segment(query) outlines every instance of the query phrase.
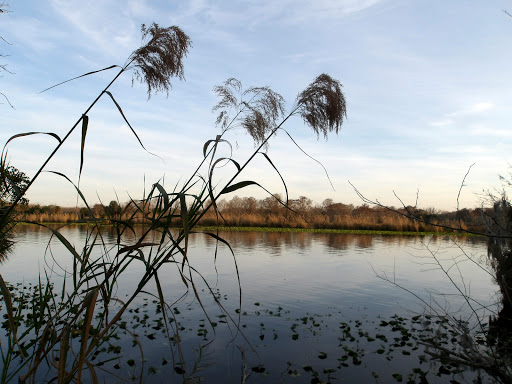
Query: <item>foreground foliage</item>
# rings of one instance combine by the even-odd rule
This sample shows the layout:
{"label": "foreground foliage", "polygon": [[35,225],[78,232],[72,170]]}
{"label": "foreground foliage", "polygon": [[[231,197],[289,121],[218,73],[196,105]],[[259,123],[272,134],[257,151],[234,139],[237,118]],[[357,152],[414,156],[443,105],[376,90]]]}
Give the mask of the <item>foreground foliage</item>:
{"label": "foreground foliage", "polygon": [[[434,314],[420,314],[412,316],[395,315],[370,319],[365,316],[353,318],[342,312],[319,313],[291,311],[284,306],[269,306],[262,302],[254,302],[240,313],[240,326],[247,340],[238,346],[243,352],[241,359],[236,361],[241,367],[241,382],[246,382],[252,377],[253,381],[276,381],[280,378],[287,382],[330,383],[353,379],[364,381],[408,383],[444,382],[459,383],[482,379],[487,380],[491,377],[482,372],[468,370],[466,364],[452,361],[448,354],[459,354],[464,349],[462,336],[452,327],[448,318],[440,318]],[[212,319],[210,324],[200,316],[191,321],[181,315],[191,310],[188,303],[178,303],[172,306],[173,317],[166,317],[157,299],[145,297],[138,306],[127,311],[119,321],[119,326],[105,338],[89,359],[100,371],[100,378],[108,371],[132,381],[142,377],[147,382],[154,377],[183,377],[185,382],[209,382],[210,366],[217,361],[210,350],[217,334],[229,333],[229,316],[217,310],[210,313]],[[19,309],[17,319],[19,326],[29,329],[35,316],[30,307],[41,300],[39,287],[19,284],[15,286],[7,285]],[[139,354],[139,350],[162,349],[163,343],[170,343],[176,350],[184,339],[199,341],[195,358],[190,357],[183,345],[181,353],[187,354],[188,360],[186,365],[170,353],[148,360]],[[294,348],[303,352],[283,356],[277,361],[259,360],[253,350],[262,356],[276,348]],[[448,352],[445,358],[434,364],[424,345],[434,341]],[[485,334],[477,333],[474,338],[478,345],[487,345]],[[166,323],[175,331],[170,340],[166,333]],[[227,297],[215,291],[218,300],[227,301]],[[4,321],[2,328],[9,329],[9,321]],[[307,345],[316,345],[312,350]]]}
{"label": "foreground foliage", "polygon": [[[5,306],[8,338],[0,347],[3,365],[0,382],[9,382],[17,377],[20,382],[56,381],[60,383],[88,381],[97,382],[102,366],[96,359],[124,327],[121,320],[141,296],[152,297],[157,303],[163,319],[161,326],[171,350],[176,349],[175,371],[182,376],[184,382],[192,380],[177,341],[177,330],[169,320],[173,317],[173,299],[168,298],[175,293],[163,292],[160,280],[165,268],[176,268],[183,283],[184,294],[190,291],[203,309],[203,299],[196,285],[201,280],[208,288],[206,294],[213,297],[218,307],[237,330],[240,320],[232,317],[223,307],[214,292],[188,258],[189,237],[205,213],[212,209],[220,221],[222,214],[216,206],[220,198],[249,185],[264,187],[252,180],[236,180],[255,156],[262,156],[279,173],[266,153],[260,152],[287,120],[297,114],[316,133],[338,132],[346,114],[345,99],[339,82],[323,73],[299,94],[290,112],[285,115],[284,98],[266,86],[244,89],[238,80],[230,79],[214,90],[221,100],[213,109],[219,112],[217,122],[222,132],[203,146],[203,159],[187,181],[168,192],[161,183],[155,183],[143,198],[132,201],[121,210],[114,203],[109,211],[109,222],[114,225],[117,240],[113,245],[103,240],[101,228],[103,220],[97,218],[80,189],[65,175],[56,173],[74,185],[79,198],[89,211],[86,220],[89,224],[85,245],[77,248],[55,228],[46,227],[66,249],[72,259],[72,270],[61,269],[58,265],[46,270],[39,283],[28,292],[13,294],[11,285],[0,274],[0,290]],[[58,141],[57,146],[33,177],[6,207],[0,218],[0,228],[7,228],[8,218],[23,199],[24,194],[78,126],[81,126],[80,174],[84,164],[87,132],[93,124],[87,115],[101,97],[108,96],[144,150],[146,149],[109,88],[123,74],[133,70],[133,79],[147,84],[149,98],[154,91],[169,92],[171,77],[183,78],[183,60],[191,44],[187,35],[178,27],[162,28],[153,23],[150,27],[142,26],[143,45],[134,51],[123,66],[114,65],[78,77],[90,76],[98,72],[119,68],[119,72],[91,104],[63,138],[53,133],[28,132],[13,136],[7,142],[29,135],[40,134],[50,135]],[[255,139],[258,148],[243,162],[218,155],[220,146],[230,145],[224,135],[240,126]],[[116,294],[126,272],[137,267],[138,285],[124,298]],[[228,182],[220,186],[215,179],[218,167],[232,166],[234,170]],[[140,359],[144,362],[144,351],[137,336],[127,331],[140,351]],[[134,229],[134,224],[142,221],[150,224],[139,235]],[[203,232],[207,236],[227,244],[216,232]],[[124,236],[127,232],[136,237],[126,243]],[[143,368],[134,376],[143,382]],[[177,218],[180,224],[177,230],[171,228]],[[214,322],[205,311],[205,316],[210,326]]]}

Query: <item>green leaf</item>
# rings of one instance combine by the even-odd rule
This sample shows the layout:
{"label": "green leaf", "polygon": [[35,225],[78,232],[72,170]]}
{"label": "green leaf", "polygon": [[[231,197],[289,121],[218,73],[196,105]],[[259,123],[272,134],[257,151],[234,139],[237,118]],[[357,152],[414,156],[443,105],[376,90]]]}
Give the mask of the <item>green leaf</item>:
{"label": "green leaf", "polygon": [[70,328],[69,326],[65,326],[60,336],[59,360],[58,371],[58,384],[63,383],[67,381],[66,379],[67,373],[65,369],[66,365],[67,357],[70,346],[69,342],[69,338],[71,335]]}
{"label": "green leaf", "polygon": [[178,366],[175,366],[174,369],[177,374],[183,375],[185,372],[186,371],[182,368]]}
{"label": "green leaf", "polygon": [[252,367],[251,370],[257,373],[261,373],[265,372],[265,367],[262,365],[257,365],[259,366]]}
{"label": "green leaf", "polygon": [[146,149],[141,140],[134,129],[129,122],[124,114],[124,113],[121,107],[117,102],[110,91],[103,91],[108,95],[109,95],[112,100],[113,101],[124,120],[134,135],[143,149],[148,153],[156,157],[160,158],[160,157],[151,152]]}
{"label": "green leaf", "polygon": [[221,139],[221,135],[218,135],[217,134],[216,139],[206,141],[203,147],[203,156],[206,157],[206,153],[210,144],[213,143],[215,143],[215,148],[220,142],[224,142],[227,143],[231,148],[231,144],[227,140]]}
{"label": "green leaf", "polygon": [[81,157],[79,175],[81,175],[84,159],[84,152],[85,140],[87,132],[89,118],[86,114],[82,115],[82,126],[81,145]]}
{"label": "green leaf", "polygon": [[4,148],[6,147],[9,142],[17,138],[33,135],[39,134],[53,136],[60,144],[62,141],[58,135],[54,133],[48,132],[24,132],[26,133],[22,133],[11,136],[7,141],[4,146]]}
{"label": "green leaf", "polygon": [[8,288],[0,273],[0,291],[3,296],[6,307],[9,324],[10,331],[13,332],[14,339],[16,340],[16,335],[17,327],[14,319],[14,315],[12,303],[12,297]]}
{"label": "green leaf", "polygon": [[62,82],[45,89],[42,91],[38,93],[41,93],[46,92],[46,91],[56,87],[63,84],[80,78],[107,70],[117,67],[120,67],[117,65],[111,65],[111,66],[98,70],[86,73],[68,80]]}
{"label": "green leaf", "polygon": [[222,191],[221,194],[227,194],[242,188],[246,187],[250,185],[256,185],[261,187],[260,184],[257,183],[253,181],[242,181],[230,186],[225,187]]}
{"label": "green leaf", "polygon": [[161,195],[164,200],[164,206],[163,210],[165,211],[168,209],[169,205],[169,198],[167,193],[165,189],[159,183],[155,183],[154,186],[155,187],[158,189]]}
{"label": "green leaf", "polygon": [[286,205],[288,205],[289,198],[288,197],[288,191],[287,186],[284,179],[279,171],[270,158],[267,154],[263,152],[258,152],[265,157],[270,164],[278,174],[281,179],[282,182],[285,189],[286,199]]}
{"label": "green leaf", "polygon": [[184,268],[187,256],[188,244],[190,231],[189,226],[189,217],[188,210],[185,197],[185,194],[181,193],[179,194],[180,200],[180,211],[181,215],[184,234],[185,245],[184,246],[182,269]]}

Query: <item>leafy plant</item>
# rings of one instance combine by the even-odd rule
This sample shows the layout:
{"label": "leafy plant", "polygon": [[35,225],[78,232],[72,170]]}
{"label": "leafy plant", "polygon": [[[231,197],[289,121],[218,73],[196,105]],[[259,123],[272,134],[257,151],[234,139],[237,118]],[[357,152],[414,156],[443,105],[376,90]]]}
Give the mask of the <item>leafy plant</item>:
{"label": "leafy plant", "polygon": [[[14,212],[9,212],[9,204],[12,204],[18,197],[23,195],[29,181],[28,177],[22,172],[13,166],[7,164],[4,156],[0,160],[0,216],[5,216],[3,223],[0,227],[0,262],[6,258],[14,243],[13,229],[16,223],[16,216]],[[28,199],[21,197],[18,204],[28,204]]]}

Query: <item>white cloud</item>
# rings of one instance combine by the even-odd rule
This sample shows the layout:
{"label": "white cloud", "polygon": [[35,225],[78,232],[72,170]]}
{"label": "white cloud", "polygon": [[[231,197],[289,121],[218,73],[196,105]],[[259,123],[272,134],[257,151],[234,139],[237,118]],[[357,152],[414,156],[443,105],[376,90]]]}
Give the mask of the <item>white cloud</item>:
{"label": "white cloud", "polygon": [[446,120],[442,120],[431,122],[430,125],[436,127],[442,127],[447,126],[453,124],[453,120],[451,119],[444,119]]}
{"label": "white cloud", "polygon": [[[71,2],[59,0],[52,0],[52,6],[56,13],[75,29],[69,30],[68,36],[78,32],[77,36],[81,39],[76,41],[77,45],[88,47],[94,46],[94,50],[100,49],[106,54],[112,55],[119,51],[125,51],[125,49],[131,49],[139,43],[138,36],[139,27],[132,18],[127,15],[112,9],[115,5],[108,2]],[[112,40],[117,41],[116,45],[112,45]]]}
{"label": "white cloud", "polygon": [[463,116],[467,115],[476,114],[487,111],[491,109],[495,106],[493,103],[489,102],[480,102],[470,106],[448,114],[447,116],[453,117],[458,116]]}
{"label": "white cloud", "polygon": [[363,11],[383,1],[383,0],[288,0],[276,1],[272,0],[243,2],[236,5],[225,3],[219,6],[219,3],[202,0],[189,1],[182,16],[195,17],[207,22],[219,25],[248,25],[253,27],[278,20],[280,24],[293,24],[302,23],[306,20],[310,23],[314,21],[333,20],[338,20],[342,17],[354,13]]}
{"label": "white cloud", "polygon": [[493,108],[494,106],[495,105],[489,102],[483,102],[481,103],[480,103],[473,105],[470,109],[471,112],[475,112],[476,113],[485,111]]}
{"label": "white cloud", "polygon": [[472,135],[480,135],[484,136],[501,137],[512,137],[512,130],[491,128],[487,126],[477,126],[473,128],[468,132]]}
{"label": "white cloud", "polygon": [[[459,118],[460,119],[466,116],[479,114],[492,109],[496,106],[490,102],[480,102],[461,109],[457,111],[445,114],[443,118],[431,122],[430,125],[434,127],[445,127],[456,124]],[[469,134],[485,134],[486,128],[479,127],[478,129],[473,129]]]}
{"label": "white cloud", "polygon": [[483,146],[475,145],[467,145],[465,146],[453,146],[441,147],[437,149],[437,152],[443,153],[460,154],[472,154],[474,155],[479,154],[492,153],[492,149],[487,148]]}

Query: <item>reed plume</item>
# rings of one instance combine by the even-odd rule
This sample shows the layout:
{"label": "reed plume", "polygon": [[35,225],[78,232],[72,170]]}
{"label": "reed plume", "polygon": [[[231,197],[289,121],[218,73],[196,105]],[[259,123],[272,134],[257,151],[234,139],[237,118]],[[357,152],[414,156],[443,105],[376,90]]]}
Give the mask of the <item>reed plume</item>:
{"label": "reed plume", "polygon": [[[234,78],[230,78],[222,85],[213,87],[213,91],[220,97],[220,101],[211,109],[214,111],[221,110],[216,120],[216,125],[222,128],[223,133],[231,127],[240,126],[252,137],[256,145],[261,144],[276,126],[278,119],[283,118],[285,110],[284,107],[285,102],[283,97],[278,93],[266,86],[262,87],[252,87],[242,92],[242,85],[240,81]],[[231,120],[230,114],[232,110],[236,111],[235,117]],[[230,125],[230,124],[236,120],[237,124]]]}
{"label": "reed plume", "polygon": [[322,133],[327,140],[327,133],[334,131],[337,134],[346,116],[346,101],[342,90],[342,86],[340,82],[326,74],[321,74],[303,91],[296,97],[297,111],[301,116],[306,124],[309,125],[318,136]]}
{"label": "reed plume", "polygon": [[148,100],[153,92],[165,91],[167,95],[172,87],[170,79],[174,76],[184,81],[184,74],[183,59],[187,56],[189,47],[191,47],[191,42],[189,36],[182,31],[179,27],[175,26],[164,28],[159,27],[155,22],[149,28],[143,23],[141,27],[142,37],[142,41],[149,39],[147,43],[133,52],[128,61],[133,63],[134,69],[132,83],[136,80],[147,84]]}

